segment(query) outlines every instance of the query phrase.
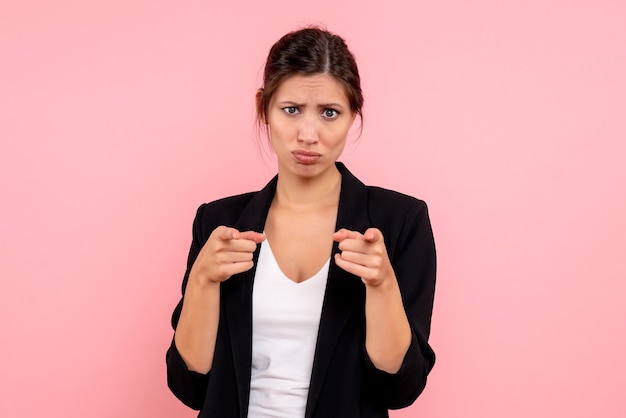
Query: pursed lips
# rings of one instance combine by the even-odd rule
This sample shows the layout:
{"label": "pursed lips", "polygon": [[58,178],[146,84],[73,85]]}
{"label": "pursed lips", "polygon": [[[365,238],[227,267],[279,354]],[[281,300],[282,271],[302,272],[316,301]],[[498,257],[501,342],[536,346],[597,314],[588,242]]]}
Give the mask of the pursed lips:
{"label": "pursed lips", "polygon": [[301,150],[296,150],[291,153],[297,161],[304,164],[311,164],[317,162],[322,155],[316,152]]}

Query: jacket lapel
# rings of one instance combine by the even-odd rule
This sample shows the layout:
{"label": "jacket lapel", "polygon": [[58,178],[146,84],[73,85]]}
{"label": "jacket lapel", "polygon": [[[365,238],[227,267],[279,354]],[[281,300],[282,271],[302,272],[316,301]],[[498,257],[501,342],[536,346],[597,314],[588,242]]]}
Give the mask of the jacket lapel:
{"label": "jacket lapel", "polygon": [[[355,307],[355,303],[359,297],[363,297],[363,286],[360,279],[338,267],[334,261],[334,255],[339,252],[338,244],[334,242],[326,291],[321,315],[315,355],[306,409],[305,417],[309,418],[313,415],[336,344],[351,312]],[[343,228],[363,232],[369,227],[369,219],[367,211],[367,191],[365,185],[350,173],[342,163],[336,163],[342,175],[342,180],[336,230]]]}
{"label": "jacket lapel", "polygon": [[[253,255],[254,267],[249,271],[233,276],[222,284],[222,293],[221,298],[230,336],[238,395],[240,417],[245,418],[247,414],[250,388],[252,337],[252,290],[256,266],[260,250],[258,245]],[[277,177],[273,178],[267,185],[250,200],[234,227],[241,231],[253,230],[259,232],[263,231],[268,212],[276,189]]]}

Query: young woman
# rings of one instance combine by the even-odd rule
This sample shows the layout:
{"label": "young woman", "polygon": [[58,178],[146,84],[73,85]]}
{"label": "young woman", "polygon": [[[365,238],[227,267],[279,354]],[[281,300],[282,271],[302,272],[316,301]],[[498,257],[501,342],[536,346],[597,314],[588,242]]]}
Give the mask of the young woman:
{"label": "young woman", "polygon": [[319,28],[307,28],[287,34],[272,47],[266,62],[263,87],[257,92],[258,121],[267,132],[278,163],[278,175],[261,191],[230,197],[200,206],[197,212],[181,300],[173,314],[174,337],[167,354],[168,384],[175,395],[190,407],[200,410],[199,417],[322,417],[388,417],[388,410],[410,405],[422,391],[435,359],[428,342],[435,282],[435,248],[425,202],[393,191],[364,185],[337,161],[344,149],[348,132],[363,106],[359,74],[354,58],[342,38]]}

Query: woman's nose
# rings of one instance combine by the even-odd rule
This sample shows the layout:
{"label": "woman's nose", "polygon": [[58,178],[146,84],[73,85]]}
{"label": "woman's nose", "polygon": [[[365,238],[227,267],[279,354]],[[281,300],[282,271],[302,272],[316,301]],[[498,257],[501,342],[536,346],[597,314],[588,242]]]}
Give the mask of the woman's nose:
{"label": "woman's nose", "polygon": [[298,141],[308,143],[314,143],[318,141],[318,130],[315,121],[310,118],[306,117],[301,119],[301,122],[298,128]]}

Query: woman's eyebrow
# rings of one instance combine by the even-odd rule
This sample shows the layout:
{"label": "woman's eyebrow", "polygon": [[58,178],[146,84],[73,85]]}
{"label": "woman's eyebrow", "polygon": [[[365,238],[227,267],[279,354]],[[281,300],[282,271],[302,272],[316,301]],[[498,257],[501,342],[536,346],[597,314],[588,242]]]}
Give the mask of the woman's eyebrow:
{"label": "woman's eyebrow", "polygon": [[[302,107],[306,107],[306,104],[300,103],[290,100],[283,100],[276,103],[280,106]],[[317,108],[335,108],[344,109],[345,106],[337,102],[331,102],[327,103],[321,103],[316,105]]]}
{"label": "woman's eyebrow", "polygon": [[318,107],[323,108],[343,108],[344,106],[339,103],[331,102],[332,103],[328,103],[318,104]]}

